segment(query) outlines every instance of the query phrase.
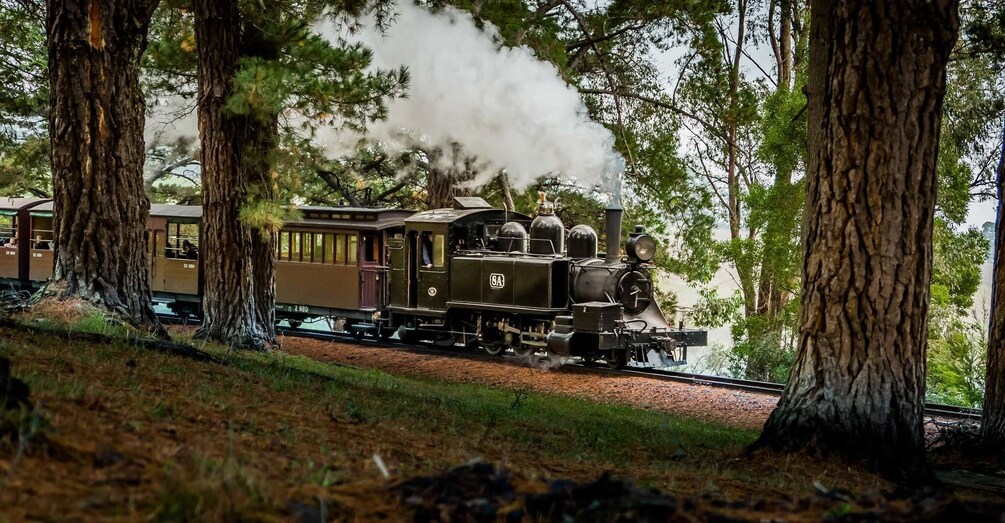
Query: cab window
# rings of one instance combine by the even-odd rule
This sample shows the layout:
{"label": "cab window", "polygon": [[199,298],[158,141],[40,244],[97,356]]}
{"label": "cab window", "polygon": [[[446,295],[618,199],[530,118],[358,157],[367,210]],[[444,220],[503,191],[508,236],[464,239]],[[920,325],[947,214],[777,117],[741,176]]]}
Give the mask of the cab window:
{"label": "cab window", "polygon": [[445,266],[445,236],[442,234],[433,234],[433,249],[432,264],[434,268],[441,268]]}

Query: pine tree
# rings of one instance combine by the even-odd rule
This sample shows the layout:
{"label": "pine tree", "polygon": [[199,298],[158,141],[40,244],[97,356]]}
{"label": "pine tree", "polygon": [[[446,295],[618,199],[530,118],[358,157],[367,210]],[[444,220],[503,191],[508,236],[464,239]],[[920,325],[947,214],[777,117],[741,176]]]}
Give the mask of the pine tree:
{"label": "pine tree", "polygon": [[[288,2],[283,9],[231,1],[217,2],[197,1],[194,6],[196,41],[199,56],[200,122],[202,149],[204,223],[204,323],[199,335],[238,346],[261,348],[275,342],[274,319],[275,293],[274,275],[275,235],[285,216],[282,203],[291,196],[288,189],[284,191],[274,165],[282,144],[296,141],[288,136],[308,132],[320,125],[343,125],[361,129],[370,120],[385,116],[384,98],[400,95],[408,79],[404,70],[367,72],[371,52],[360,45],[335,46],[310,31],[309,23],[323,16],[356,17],[387,5],[361,2],[347,12],[344,5],[318,1]],[[280,116],[292,111],[304,122],[303,129],[279,128]]]}
{"label": "pine tree", "polygon": [[[804,259],[798,356],[782,398],[769,418],[757,445],[771,448],[834,451],[855,459],[864,459],[887,474],[909,482],[923,481],[926,475],[922,419],[925,394],[925,358],[938,146],[947,63],[958,34],[958,0],[896,0],[879,4],[864,0],[817,0],[812,2],[808,91],[809,159],[803,227]],[[854,39],[835,38],[839,34],[856,34]]]}
{"label": "pine tree", "polygon": [[144,131],[144,100],[139,80],[141,59],[146,45],[147,29],[158,0],[48,0],[46,24],[50,91],[49,131],[51,140],[54,205],[53,233],[55,253],[54,279],[45,291],[61,298],[79,297],[127,318],[132,323],[163,331],[153,311],[148,276],[148,264],[145,234],[150,205],[143,191]]}

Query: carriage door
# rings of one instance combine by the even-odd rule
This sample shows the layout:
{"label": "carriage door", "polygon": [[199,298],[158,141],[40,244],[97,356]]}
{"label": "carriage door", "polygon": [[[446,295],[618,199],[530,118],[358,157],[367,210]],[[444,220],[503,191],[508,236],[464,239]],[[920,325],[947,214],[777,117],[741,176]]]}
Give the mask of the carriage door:
{"label": "carriage door", "polygon": [[387,303],[387,290],[386,284],[388,271],[383,259],[379,235],[373,232],[362,232],[361,237],[360,259],[361,297],[360,305],[364,309],[376,309],[383,308]]}

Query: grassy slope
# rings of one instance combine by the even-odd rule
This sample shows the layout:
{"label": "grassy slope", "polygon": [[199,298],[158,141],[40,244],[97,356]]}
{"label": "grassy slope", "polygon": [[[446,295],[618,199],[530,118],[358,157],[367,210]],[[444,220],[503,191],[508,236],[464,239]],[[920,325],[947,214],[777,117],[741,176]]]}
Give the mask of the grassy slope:
{"label": "grassy slope", "polygon": [[[379,515],[395,509],[384,498],[368,499],[384,481],[373,457],[376,453],[394,478],[433,473],[477,457],[505,465],[527,479],[564,477],[588,481],[607,469],[664,489],[745,490],[759,478],[723,468],[721,462],[753,439],[755,434],[697,421],[674,419],[658,413],[567,398],[405,378],[367,370],[326,365],[306,359],[281,355],[235,354],[207,347],[227,361],[225,365],[198,362],[117,343],[89,343],[12,330],[0,330],[0,354],[12,358],[15,374],[28,382],[49,427],[43,432],[52,443],[43,447],[38,436],[12,471],[10,464],[17,450],[11,443],[0,443],[0,513],[14,521],[29,517],[103,517],[177,519],[198,514],[200,519],[227,514],[276,516],[289,499],[333,498],[343,514]],[[768,480],[764,488],[779,486]]]}

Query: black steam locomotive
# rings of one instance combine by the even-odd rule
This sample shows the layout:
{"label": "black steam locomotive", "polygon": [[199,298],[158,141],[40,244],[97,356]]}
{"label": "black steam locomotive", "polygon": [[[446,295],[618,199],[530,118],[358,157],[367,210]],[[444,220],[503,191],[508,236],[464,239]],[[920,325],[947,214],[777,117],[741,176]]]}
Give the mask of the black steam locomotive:
{"label": "black steam locomotive", "polygon": [[622,209],[612,208],[606,211],[607,254],[599,256],[597,233],[588,225],[577,225],[569,230],[567,248],[565,228],[546,201],[535,218],[522,214],[493,208],[480,198],[456,198],[454,208],[423,211],[404,219],[405,233],[390,239],[390,293],[387,319],[403,342],[429,340],[481,346],[495,355],[509,349],[519,354],[542,352],[562,356],[576,356],[588,360],[604,359],[610,367],[621,367],[630,360],[664,366],[686,363],[687,347],[707,344],[707,332],[670,327],[654,296],[654,284],[647,264],[655,254],[655,241],[639,227],[626,239],[624,256],[620,254]]}

